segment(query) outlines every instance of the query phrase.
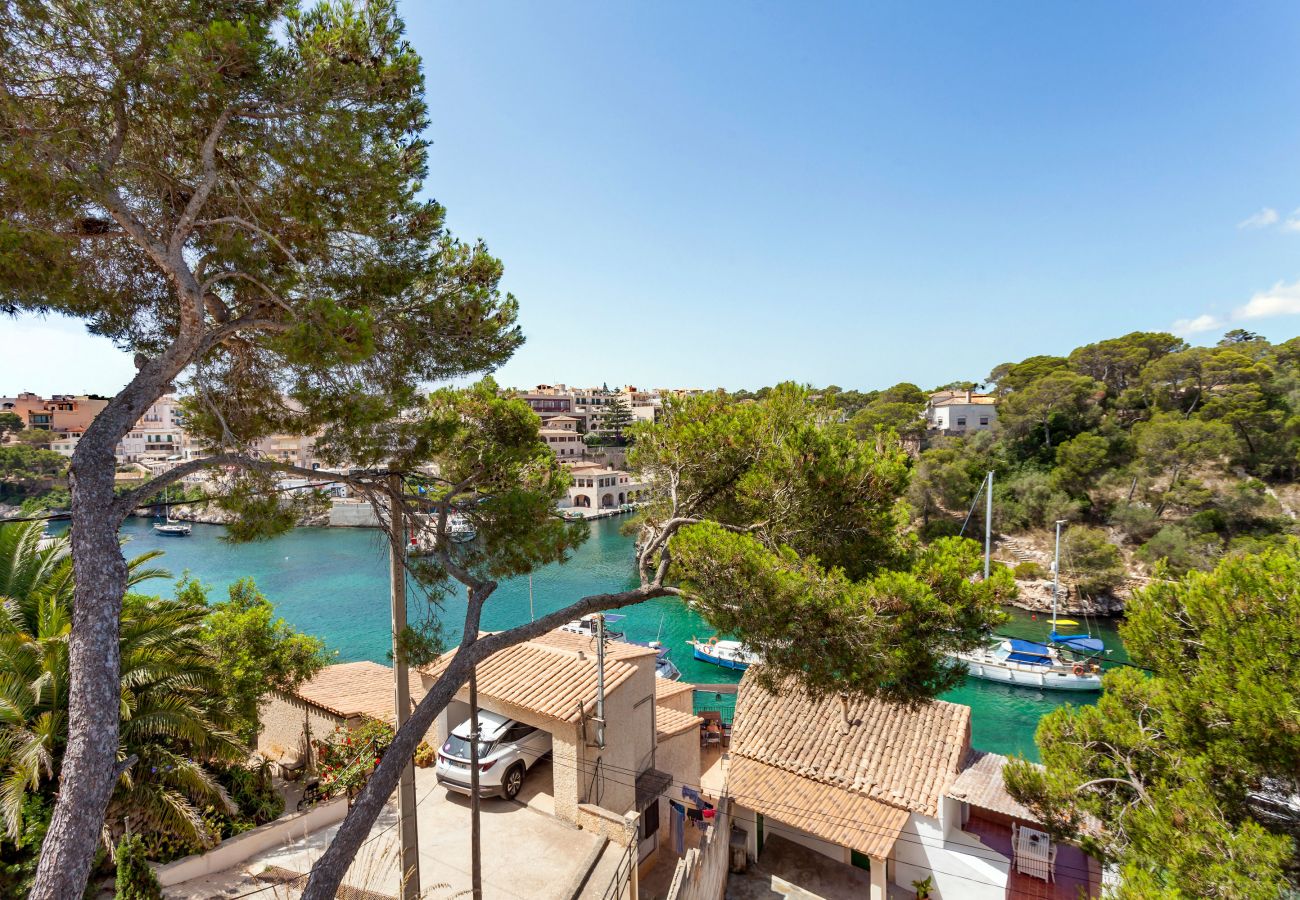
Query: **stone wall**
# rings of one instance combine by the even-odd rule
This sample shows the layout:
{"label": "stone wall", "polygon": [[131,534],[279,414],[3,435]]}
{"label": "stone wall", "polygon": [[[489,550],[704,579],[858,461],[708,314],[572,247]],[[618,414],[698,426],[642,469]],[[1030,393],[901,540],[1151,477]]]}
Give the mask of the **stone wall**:
{"label": "stone wall", "polygon": [[730,852],[730,801],[724,798],[719,805],[713,823],[707,829],[699,847],[690,849],[679,862],[668,892],[668,900],[722,900],[726,890]]}
{"label": "stone wall", "polygon": [[346,718],[328,713],[315,706],[296,698],[276,693],[271,695],[262,703],[260,711],[261,729],[258,736],[257,751],[267,758],[277,760],[290,753],[297,754],[299,759],[306,759],[308,734],[312,740],[323,739],[337,729],[348,724]]}

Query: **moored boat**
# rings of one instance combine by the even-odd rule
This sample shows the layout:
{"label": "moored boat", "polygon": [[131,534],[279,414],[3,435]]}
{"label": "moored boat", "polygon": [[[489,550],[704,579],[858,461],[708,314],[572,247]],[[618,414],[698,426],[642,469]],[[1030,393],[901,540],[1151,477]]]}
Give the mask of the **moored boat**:
{"label": "moored boat", "polygon": [[192,526],[188,523],[177,521],[170,518],[162,523],[153,523],[153,530],[160,535],[167,536],[189,536],[192,532]]}
{"label": "moored boat", "polygon": [[695,659],[713,664],[724,668],[743,671],[750,666],[761,662],[761,657],[746,647],[742,642],[733,640],[720,640],[715,636],[706,641],[699,641],[693,638],[687,642],[692,645]]}
{"label": "moored boat", "polygon": [[[1101,689],[1101,666],[1096,659],[1069,659],[1058,649],[1042,643],[1011,638],[994,637],[987,646],[969,652],[951,654],[954,663],[965,667],[968,675],[985,680],[1033,688],[1059,690],[1094,691]],[[1096,638],[1086,639],[1100,645]]]}

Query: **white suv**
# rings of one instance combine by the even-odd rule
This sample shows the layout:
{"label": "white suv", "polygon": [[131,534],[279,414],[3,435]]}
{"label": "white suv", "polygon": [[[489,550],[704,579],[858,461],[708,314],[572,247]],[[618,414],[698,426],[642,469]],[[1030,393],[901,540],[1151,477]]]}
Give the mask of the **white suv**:
{"label": "white suv", "polygon": [[[480,795],[499,795],[513,800],[521,789],[526,772],[541,758],[552,751],[552,737],[547,731],[481,709],[478,714],[480,737],[478,751]],[[437,781],[451,790],[468,794],[470,790],[470,721],[466,720],[453,730],[439,752],[436,767]]]}

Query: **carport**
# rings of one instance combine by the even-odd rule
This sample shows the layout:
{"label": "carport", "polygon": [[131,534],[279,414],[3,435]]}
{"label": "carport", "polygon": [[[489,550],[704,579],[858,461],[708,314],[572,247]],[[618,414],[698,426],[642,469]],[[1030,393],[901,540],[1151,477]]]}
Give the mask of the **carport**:
{"label": "carport", "polygon": [[[622,815],[634,807],[636,800],[632,774],[644,770],[647,750],[654,747],[654,649],[616,642],[607,645],[604,668],[605,706],[605,749],[597,748],[595,713],[598,678],[594,641],[591,637],[556,631],[501,651],[479,664],[476,675],[479,707],[547,731],[553,740],[551,761],[536,764],[527,776],[520,801],[572,824],[587,825],[578,807],[591,803]],[[468,688],[463,686],[436,720],[433,734],[440,747],[451,730],[469,717]],[[453,651],[420,671],[426,688],[431,686],[454,657]]]}

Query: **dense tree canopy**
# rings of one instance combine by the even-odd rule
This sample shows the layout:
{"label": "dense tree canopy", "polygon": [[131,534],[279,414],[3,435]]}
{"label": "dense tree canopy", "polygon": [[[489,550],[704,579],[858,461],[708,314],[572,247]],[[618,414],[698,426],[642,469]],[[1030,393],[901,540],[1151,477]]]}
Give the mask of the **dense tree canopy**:
{"label": "dense tree canopy", "polygon": [[1046,769],[1014,761],[1006,774],[1010,791],[1044,816],[1059,834],[1078,836],[1089,814],[1101,822],[1101,834],[1084,835],[1089,844],[1122,867],[1121,898],[1276,898],[1300,861],[1294,836],[1300,831],[1294,798],[1300,786],[1300,649],[1295,639],[1295,624],[1300,621],[1300,541],[1292,539],[1283,546],[1222,561],[1212,573],[1191,573],[1178,582],[1159,581],[1136,593],[1121,631],[1132,660],[1150,671],[1122,667],[1105,675],[1105,690],[1096,706],[1061,707],[1041,720],[1037,737]]}

